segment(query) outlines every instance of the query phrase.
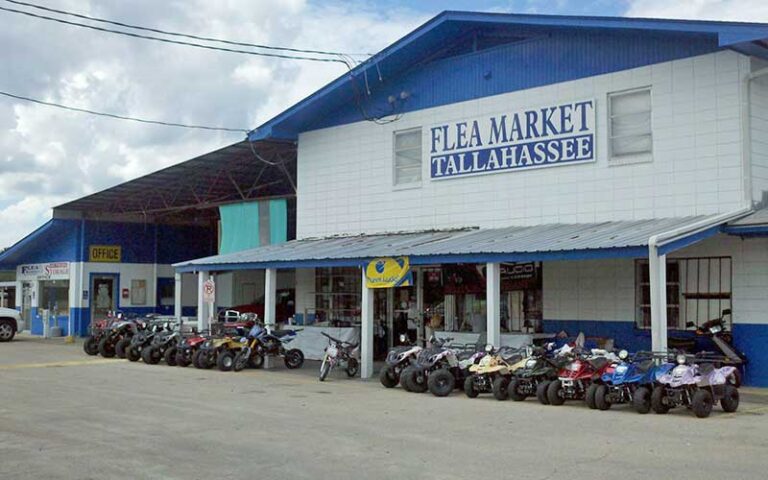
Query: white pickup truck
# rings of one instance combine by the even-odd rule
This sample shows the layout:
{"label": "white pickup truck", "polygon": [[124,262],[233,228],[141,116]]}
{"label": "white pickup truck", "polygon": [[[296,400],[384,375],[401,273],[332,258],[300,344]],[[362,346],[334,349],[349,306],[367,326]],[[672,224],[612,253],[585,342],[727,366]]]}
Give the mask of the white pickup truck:
{"label": "white pickup truck", "polygon": [[21,322],[20,314],[17,310],[0,307],[0,342],[8,342],[12,340],[18,330],[18,327]]}

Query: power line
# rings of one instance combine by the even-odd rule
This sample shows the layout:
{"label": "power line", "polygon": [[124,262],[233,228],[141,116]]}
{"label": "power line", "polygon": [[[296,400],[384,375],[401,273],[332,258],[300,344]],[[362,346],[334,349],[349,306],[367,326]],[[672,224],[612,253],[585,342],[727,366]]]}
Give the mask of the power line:
{"label": "power line", "polygon": [[218,127],[199,125],[185,124],[145,119],[95,111],[36,99],[10,93],[4,91],[0,91],[0,95],[37,104],[83,113],[99,116],[122,120],[132,121],[141,123],[192,129],[196,129],[214,131],[235,132],[248,134],[249,130],[245,129]]}
{"label": "power line", "polygon": [[350,53],[316,50],[303,49],[288,47],[282,47],[249,43],[181,33],[146,27],[85,15],[35,4],[16,0],[5,0],[6,2],[41,10],[82,19],[128,28],[162,34],[172,36],[226,44],[245,47],[250,47],[271,50],[286,51],[298,53],[307,53],[334,56],[371,56],[370,54],[360,53]]}
{"label": "power line", "polygon": [[300,60],[331,63],[342,63],[350,68],[349,63],[341,58],[323,58],[304,56],[272,53],[258,52],[206,45],[189,42],[161,38],[99,27],[65,20],[24,11],[0,6],[0,10],[23,15],[31,17],[84,28],[142,39],[187,46],[204,49],[251,55],[294,60]]}

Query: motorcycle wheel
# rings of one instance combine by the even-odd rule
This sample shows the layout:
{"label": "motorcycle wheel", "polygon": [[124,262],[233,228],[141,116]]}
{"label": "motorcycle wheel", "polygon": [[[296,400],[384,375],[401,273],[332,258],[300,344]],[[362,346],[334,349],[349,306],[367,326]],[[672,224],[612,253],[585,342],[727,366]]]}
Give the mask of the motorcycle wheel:
{"label": "motorcycle wheel", "polygon": [[474,380],[472,376],[470,376],[465,379],[464,384],[464,391],[467,397],[472,398],[476,398],[478,395],[478,391],[474,387]]}
{"label": "motorcycle wheel", "polygon": [[699,418],[705,418],[709,416],[713,407],[713,397],[710,391],[703,389],[699,389],[694,394],[691,403],[694,414]]}
{"label": "motorcycle wheel", "polygon": [[731,385],[725,385],[724,390],[723,396],[720,401],[722,409],[726,412],[730,413],[734,412],[738,409],[740,398],[738,390],[735,386]]}
{"label": "motorcycle wheel", "polygon": [[145,364],[149,364],[154,365],[160,362],[161,356],[160,351],[155,347],[147,347],[143,349],[141,356]]}
{"label": "motorcycle wheel", "polygon": [[646,414],[650,412],[651,408],[651,394],[650,390],[646,387],[640,387],[634,392],[633,399],[633,406],[637,413],[642,414]]}
{"label": "motorcycle wheel", "polygon": [[233,372],[239,372],[243,370],[247,367],[249,363],[249,358],[245,351],[241,351],[235,356],[234,361],[232,368]]}
{"label": "motorcycle wheel", "polygon": [[346,371],[347,375],[351,378],[356,376],[358,374],[359,370],[359,363],[357,359],[353,358],[349,358],[347,362],[347,366]]}
{"label": "motorcycle wheel", "polygon": [[98,355],[99,351],[98,346],[99,342],[95,337],[91,336],[86,338],[83,344],[84,351],[87,355],[92,356]]}
{"label": "motorcycle wheel", "polygon": [[380,383],[386,388],[393,388],[399,383],[399,379],[395,371],[394,367],[390,366],[386,366],[380,370],[380,376],[379,374]]}
{"label": "motorcycle wheel", "polygon": [[164,355],[164,359],[167,365],[170,366],[176,366],[177,348],[178,347],[171,347],[166,350],[166,351]]}
{"label": "motorcycle wheel", "polygon": [[298,349],[291,349],[286,352],[284,358],[284,362],[285,366],[289,369],[294,369],[299,368],[303,365],[304,361],[304,355],[302,351]]}
{"label": "motorcycle wheel", "polygon": [[611,403],[608,398],[608,387],[605,385],[598,385],[595,391],[594,401],[597,409],[603,411],[607,410],[611,408]]}
{"label": "motorcycle wheel", "polygon": [[254,354],[250,359],[250,366],[255,369],[259,369],[263,368],[265,361],[265,356],[262,354]]}
{"label": "motorcycle wheel", "polygon": [[524,401],[527,396],[519,392],[520,381],[515,377],[508,382],[506,390],[507,390],[507,395],[512,398],[513,401]]}
{"label": "motorcycle wheel", "polygon": [[175,361],[176,361],[176,365],[180,367],[187,367],[191,364],[191,360],[182,352],[181,351],[177,351]]}
{"label": "motorcycle wheel", "polygon": [[509,389],[511,382],[509,378],[502,376],[500,376],[493,380],[492,388],[492,392],[495,399],[499,401],[506,401],[509,397]]}
{"label": "motorcycle wheel", "polygon": [[319,380],[322,382],[326,379],[331,369],[331,365],[327,358],[324,358],[320,368]]}
{"label": "motorcycle wheel", "polygon": [[219,370],[223,372],[231,371],[234,363],[234,355],[231,351],[225,350],[218,354],[216,363]]}
{"label": "motorcycle wheel", "polygon": [[562,382],[559,380],[555,380],[550,383],[547,388],[547,396],[550,405],[558,406],[563,405],[565,401],[563,388],[562,387]]}
{"label": "motorcycle wheel", "polygon": [[140,353],[136,350],[136,348],[130,346],[125,350],[126,355],[126,359],[127,359],[132,362],[137,362],[141,357]]}
{"label": "motorcycle wheel", "polygon": [[428,378],[427,385],[429,390],[434,396],[441,397],[447,396],[455,389],[455,379],[452,373],[446,369],[440,369],[431,373]]}
{"label": "motorcycle wheel", "polygon": [[550,381],[543,381],[538,384],[536,391],[536,396],[540,403],[544,405],[549,405],[549,401],[548,399],[547,392]]}
{"label": "motorcycle wheel", "polygon": [[660,414],[665,414],[669,412],[670,407],[664,403],[666,396],[665,390],[663,386],[656,386],[653,390],[651,396],[651,406],[655,413]]}
{"label": "motorcycle wheel", "polygon": [[597,384],[591,383],[587,389],[585,395],[585,402],[589,408],[594,410],[598,408],[596,402],[596,394],[598,386]]}
{"label": "motorcycle wheel", "polygon": [[126,351],[130,343],[130,338],[121,338],[115,345],[115,352],[117,357],[122,359],[126,359]]}
{"label": "motorcycle wheel", "polygon": [[98,347],[98,351],[100,355],[106,358],[113,358],[115,355],[115,347],[113,343],[109,341],[109,337],[103,337],[99,342]]}

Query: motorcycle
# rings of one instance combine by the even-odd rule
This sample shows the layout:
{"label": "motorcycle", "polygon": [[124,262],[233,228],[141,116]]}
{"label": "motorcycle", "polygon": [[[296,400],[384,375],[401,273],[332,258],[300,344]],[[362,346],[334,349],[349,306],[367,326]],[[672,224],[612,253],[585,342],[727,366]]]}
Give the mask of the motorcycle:
{"label": "motorcycle", "polygon": [[651,392],[659,377],[665,374],[674,366],[670,363],[655,364],[660,357],[649,352],[638,352],[631,360],[626,350],[621,350],[618,355],[620,362],[615,365],[612,371],[607,371],[602,375],[600,384],[594,383],[589,387],[587,396],[593,395],[595,408],[601,410],[609,410],[613,404],[632,404],[634,409],[639,413],[644,414],[651,410]]}
{"label": "motorcycle", "polygon": [[[393,388],[400,382],[402,372],[416,361],[417,356],[423,349],[422,347],[412,344],[408,336],[401,333],[400,338],[401,346],[393,347],[388,353],[386,359],[386,366],[381,369],[379,377],[381,384],[387,388]],[[407,390],[404,383],[403,388]]]}
{"label": "motorcycle", "polygon": [[324,332],[320,332],[329,339],[329,345],[325,348],[325,352],[320,369],[319,380],[323,382],[332,369],[338,364],[344,364],[348,377],[353,377],[358,374],[359,364],[358,360],[354,357],[353,352],[357,348],[357,344],[344,341],[335,338]]}
{"label": "motorcycle", "polygon": [[612,371],[614,362],[618,360],[616,356],[600,350],[592,350],[590,355],[578,354],[558,372],[558,379],[549,383],[547,387],[547,397],[549,404],[557,406],[561,405],[567,400],[584,400],[591,409],[595,398],[591,395],[594,391],[588,389],[595,379],[599,379],[606,372]]}
{"label": "motorcycle", "polygon": [[666,414],[670,409],[682,406],[691,409],[698,418],[705,418],[709,416],[715,403],[720,402],[721,408],[726,412],[735,412],[739,405],[739,392],[737,387],[729,380],[737,369],[733,366],[725,366],[718,368],[709,359],[703,360],[707,363],[696,363],[699,359],[683,354],[677,354],[676,359],[677,365],[658,379],[658,384],[653,390],[651,397],[651,404],[655,414]]}
{"label": "motorcycle", "polygon": [[240,341],[244,345],[237,354],[234,360],[233,371],[241,371],[247,366],[254,368],[261,368],[264,364],[265,356],[282,356],[287,369],[300,368],[304,362],[304,353],[298,349],[288,349],[284,347],[292,341],[300,330],[275,331],[269,332],[257,324],[251,330],[248,335]]}
{"label": "motorcycle", "polygon": [[514,349],[503,347],[497,350],[493,345],[487,345],[485,349],[486,355],[481,358],[478,363],[469,366],[470,375],[466,377],[463,385],[465,394],[470,398],[475,398],[481,393],[492,393],[494,385],[503,379],[511,376],[527,349]]}

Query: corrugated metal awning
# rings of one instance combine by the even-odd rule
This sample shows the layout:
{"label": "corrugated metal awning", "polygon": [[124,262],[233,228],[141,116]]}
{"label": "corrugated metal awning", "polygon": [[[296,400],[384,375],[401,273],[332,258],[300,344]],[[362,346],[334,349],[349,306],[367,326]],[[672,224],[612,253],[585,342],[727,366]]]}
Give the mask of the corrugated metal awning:
{"label": "corrugated metal awning", "polygon": [[329,266],[360,266],[377,257],[409,256],[412,265],[444,263],[473,263],[608,258],[638,258],[647,256],[649,237],[683,226],[703,220],[708,217],[691,217],[578,224],[553,224],[484,229],[381,234],[295,240],[277,245],[267,246],[245,251],[193,260],[174,265],[178,271],[219,271],[270,268],[305,268]]}
{"label": "corrugated metal awning", "polygon": [[747,236],[768,236],[768,207],[757,210],[750,214],[729,223],[723,228],[724,232],[732,235]]}

